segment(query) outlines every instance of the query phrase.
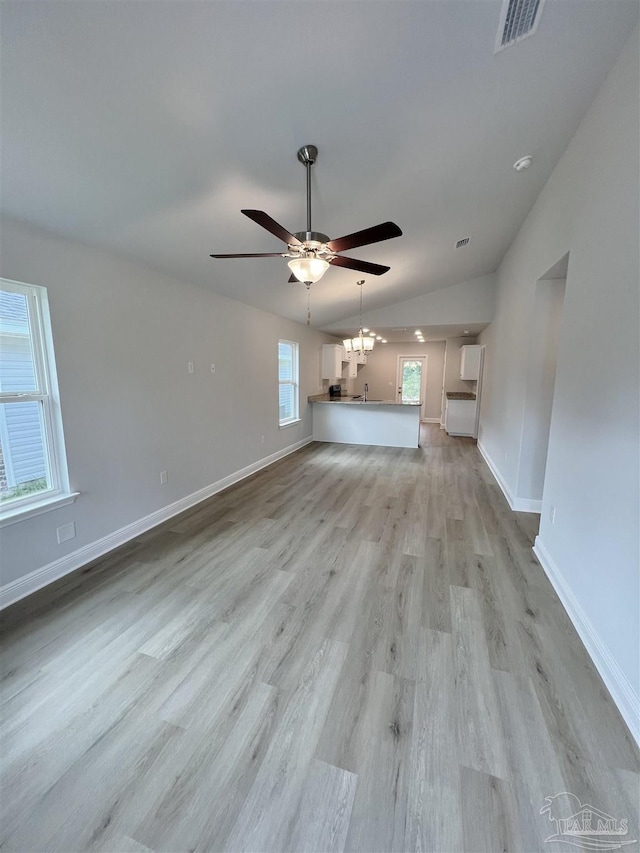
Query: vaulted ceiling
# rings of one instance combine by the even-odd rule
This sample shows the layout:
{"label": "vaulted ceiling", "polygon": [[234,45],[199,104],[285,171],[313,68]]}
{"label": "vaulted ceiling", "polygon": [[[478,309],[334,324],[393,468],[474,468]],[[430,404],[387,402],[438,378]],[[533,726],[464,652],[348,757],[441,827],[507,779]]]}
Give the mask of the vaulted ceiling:
{"label": "vaulted ceiling", "polygon": [[[314,143],[320,150],[313,177],[313,228],[335,237],[391,219],[404,230],[401,238],[345,253],[392,266],[386,276],[367,276],[367,307],[383,306],[494,271],[571,137],[638,17],[636,0],[547,0],[536,35],[494,55],[500,0],[290,2],[235,0],[228,2],[50,2],[5,0],[2,5],[2,205],[13,217],[112,251],[178,278],[301,322],[307,317],[304,285],[289,283],[285,259],[211,260],[210,252],[277,252],[284,245],[240,213],[241,208],[262,208],[291,231],[305,230],[305,174],[295,155],[301,144]],[[357,312],[357,274],[332,267],[312,289],[313,325],[323,327]],[[516,174],[511,165],[524,154],[534,155],[532,168]],[[466,249],[454,249],[457,239],[472,236]]]}

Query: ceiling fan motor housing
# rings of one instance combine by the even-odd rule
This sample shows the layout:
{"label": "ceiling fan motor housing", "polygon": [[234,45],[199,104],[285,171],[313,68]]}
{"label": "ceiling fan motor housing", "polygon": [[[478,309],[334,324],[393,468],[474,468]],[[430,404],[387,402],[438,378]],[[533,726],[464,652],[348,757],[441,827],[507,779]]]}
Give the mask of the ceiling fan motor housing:
{"label": "ceiling fan motor housing", "polygon": [[310,231],[306,231],[304,232],[297,232],[293,235],[304,244],[318,244],[316,245],[310,245],[309,248],[319,248],[321,244],[326,244],[330,240],[329,236],[320,232]]}

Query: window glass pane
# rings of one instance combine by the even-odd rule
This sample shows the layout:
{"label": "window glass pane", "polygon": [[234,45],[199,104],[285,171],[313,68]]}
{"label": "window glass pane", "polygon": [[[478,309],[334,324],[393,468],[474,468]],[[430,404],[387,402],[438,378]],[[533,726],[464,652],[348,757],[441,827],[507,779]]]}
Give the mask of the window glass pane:
{"label": "window glass pane", "polygon": [[42,403],[32,401],[0,404],[0,502],[6,502],[51,488],[49,474],[47,469],[43,421]]}
{"label": "window glass pane", "polygon": [[402,401],[415,403],[420,402],[422,363],[420,360],[412,361],[404,360],[402,367]]}
{"label": "window glass pane", "polygon": [[29,326],[27,297],[23,294],[0,290],[0,391],[11,392],[25,392],[37,390],[35,367]]}
{"label": "window glass pane", "polygon": [[294,390],[292,385],[288,384],[281,384],[279,387],[279,417],[280,421],[288,420],[294,418]]}
{"label": "window glass pane", "polygon": [[279,381],[289,381],[293,379],[293,348],[291,344],[279,342],[278,350],[279,362]]}

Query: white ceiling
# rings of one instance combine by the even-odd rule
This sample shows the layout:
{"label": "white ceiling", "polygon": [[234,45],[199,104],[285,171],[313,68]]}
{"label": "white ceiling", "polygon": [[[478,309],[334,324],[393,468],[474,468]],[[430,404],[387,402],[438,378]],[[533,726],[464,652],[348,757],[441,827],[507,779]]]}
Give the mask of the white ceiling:
{"label": "white ceiling", "polygon": [[[114,251],[179,278],[304,323],[306,315],[305,286],[290,284],[284,259],[211,260],[208,253],[279,251],[283,244],[239,213],[242,207],[263,209],[292,232],[305,228],[305,174],[295,155],[301,144],[316,143],[320,152],[313,179],[313,228],[335,237],[391,219],[405,231],[402,238],[345,253],[392,266],[386,276],[366,278],[369,310],[494,271],[577,126],[638,17],[637,0],[547,0],[536,35],[494,56],[493,49],[501,5],[499,0],[289,2],[234,0],[227,2],[29,2],[5,0],[2,4],[2,204],[11,216]],[[313,325],[322,327],[357,313],[357,273],[332,268],[312,290]],[[534,166],[517,175],[511,164],[523,154],[534,154]],[[471,235],[470,247],[455,251],[455,241]]]}
{"label": "white ceiling", "polygon": [[[464,337],[475,338],[489,324],[485,323],[466,323],[468,324],[445,325],[431,325],[423,324],[406,327],[376,326],[371,331],[375,331],[376,335],[384,339],[389,343],[396,343],[419,342],[415,333],[418,329],[426,341],[440,341],[450,338]],[[340,339],[354,336],[358,330],[351,326],[346,326],[338,330],[332,329],[330,333]]]}

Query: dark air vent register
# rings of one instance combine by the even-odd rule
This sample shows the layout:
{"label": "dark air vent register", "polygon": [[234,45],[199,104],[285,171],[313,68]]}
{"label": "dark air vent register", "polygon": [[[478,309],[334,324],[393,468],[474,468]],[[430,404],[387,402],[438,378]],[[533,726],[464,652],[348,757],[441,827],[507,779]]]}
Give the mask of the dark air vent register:
{"label": "dark air vent register", "polygon": [[504,0],[501,12],[495,48],[495,53],[535,33],[541,16],[544,0]]}

